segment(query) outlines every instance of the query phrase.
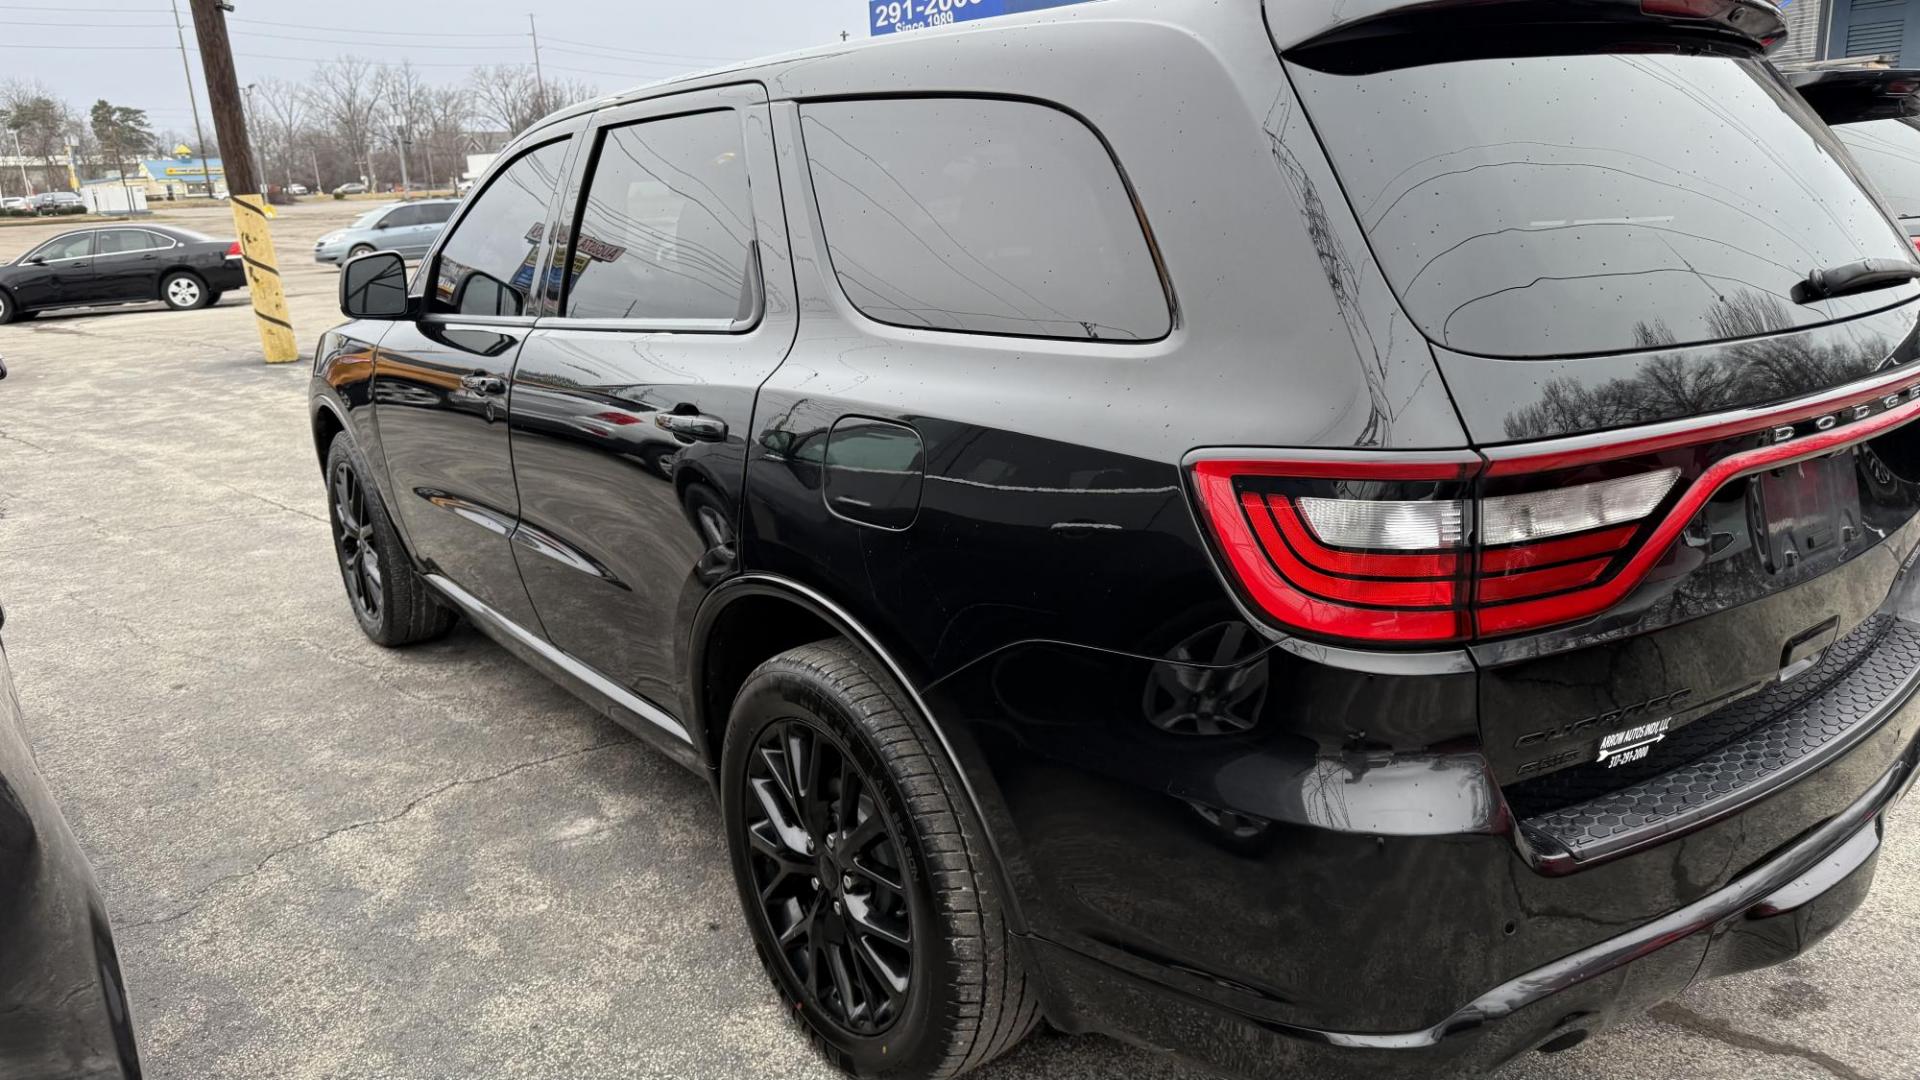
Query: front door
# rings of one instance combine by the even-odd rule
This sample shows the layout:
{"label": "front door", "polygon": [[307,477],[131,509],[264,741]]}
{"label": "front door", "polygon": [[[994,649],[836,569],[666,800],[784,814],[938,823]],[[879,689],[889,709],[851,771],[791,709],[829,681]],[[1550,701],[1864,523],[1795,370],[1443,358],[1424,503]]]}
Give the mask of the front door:
{"label": "front door", "polygon": [[531,270],[565,169],[571,138],[563,135],[524,151],[496,171],[416,281],[426,312],[417,322],[397,322],[380,343],[373,378],[374,415],[386,461],[390,502],[415,556],[429,572],[442,575],[507,618],[537,631],[538,625],[521,584],[509,541],[519,511],[508,438],[508,382],[516,355],[533,325]]}
{"label": "front door", "polygon": [[84,298],[91,289],[94,231],[88,230],[57,237],[31,252],[26,259],[40,262],[23,261],[24,272],[10,286],[20,307],[24,310],[87,302]]}
{"label": "front door", "polygon": [[795,335],[792,287],[764,91],[755,85],[681,94],[602,112],[586,135],[572,188],[580,194],[576,229],[555,261],[565,276],[557,317],[543,318],[521,348],[510,406],[522,521],[515,538],[523,580],[552,643],[668,711],[684,715],[684,647],[692,613],[708,589],[736,569],[736,519],[757,386],[780,365]]}

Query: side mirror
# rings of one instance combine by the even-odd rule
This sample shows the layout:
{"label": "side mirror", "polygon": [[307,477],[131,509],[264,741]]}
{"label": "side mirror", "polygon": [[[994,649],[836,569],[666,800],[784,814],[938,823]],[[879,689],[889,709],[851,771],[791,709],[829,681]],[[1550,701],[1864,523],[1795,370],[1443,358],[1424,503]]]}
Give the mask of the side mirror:
{"label": "side mirror", "polygon": [[38,255],[32,255],[24,261],[28,265],[44,266],[46,263],[45,257]]}
{"label": "side mirror", "polygon": [[353,258],[345,264],[340,277],[340,310],[350,319],[403,319],[410,313],[405,266],[400,254],[383,250]]}

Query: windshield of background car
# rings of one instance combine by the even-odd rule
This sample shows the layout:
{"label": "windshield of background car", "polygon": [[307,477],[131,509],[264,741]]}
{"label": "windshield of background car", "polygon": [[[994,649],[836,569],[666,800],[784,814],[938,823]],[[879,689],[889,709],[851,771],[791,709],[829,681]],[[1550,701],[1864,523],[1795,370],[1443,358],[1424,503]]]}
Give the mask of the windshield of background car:
{"label": "windshield of background car", "polygon": [[[1824,126],[1759,59],[1651,52],[1471,59],[1355,74],[1322,72],[1291,61],[1290,73],[1379,263],[1411,318],[1433,342],[1464,353],[1516,357],[1596,354],[1749,336],[1826,322],[1862,307],[1795,303],[1793,290],[1812,271],[1870,258],[1911,259],[1907,243],[1837,155]],[[1911,294],[1891,288],[1882,294],[1889,305]]]}
{"label": "windshield of background car", "polygon": [[1834,127],[1835,135],[1846,145],[1868,180],[1898,215],[1904,218],[1920,217],[1920,127],[1911,119],[1883,119],[1842,125]]}

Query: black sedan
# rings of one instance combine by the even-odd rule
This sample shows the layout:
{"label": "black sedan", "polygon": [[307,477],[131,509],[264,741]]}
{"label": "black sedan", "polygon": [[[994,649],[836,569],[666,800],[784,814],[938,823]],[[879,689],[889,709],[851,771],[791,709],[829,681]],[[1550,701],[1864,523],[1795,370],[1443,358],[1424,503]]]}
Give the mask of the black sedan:
{"label": "black sedan", "polygon": [[246,280],[239,244],[180,228],[151,225],[117,225],[72,231],[47,240],[10,264],[0,265],[0,325],[50,309],[160,301],[177,310],[196,309],[216,302],[225,290],[245,287]]}
{"label": "black sedan", "polygon": [[4,649],[0,647],[0,1077],[55,1077],[79,1080],[137,1080],[142,1075],[131,1018],[109,922],[88,863],[47,790],[24,737]]}

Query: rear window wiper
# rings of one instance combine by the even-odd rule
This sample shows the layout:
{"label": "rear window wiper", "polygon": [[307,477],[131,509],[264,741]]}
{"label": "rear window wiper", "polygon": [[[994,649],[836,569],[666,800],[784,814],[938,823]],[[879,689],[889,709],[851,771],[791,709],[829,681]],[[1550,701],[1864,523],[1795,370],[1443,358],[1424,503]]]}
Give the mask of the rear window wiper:
{"label": "rear window wiper", "polygon": [[1920,263],[1904,259],[1870,258],[1834,267],[1814,270],[1796,287],[1793,299],[1801,304],[1901,284],[1920,277]]}

